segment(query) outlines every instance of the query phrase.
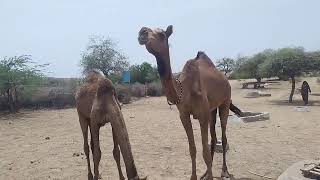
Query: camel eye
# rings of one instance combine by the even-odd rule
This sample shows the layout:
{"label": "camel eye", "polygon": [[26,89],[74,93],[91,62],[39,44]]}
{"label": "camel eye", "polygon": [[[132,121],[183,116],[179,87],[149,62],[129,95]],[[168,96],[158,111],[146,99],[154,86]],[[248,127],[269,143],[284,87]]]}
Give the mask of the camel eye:
{"label": "camel eye", "polygon": [[159,33],[160,38],[163,40],[166,38],[166,34],[164,32],[160,32],[162,33]]}

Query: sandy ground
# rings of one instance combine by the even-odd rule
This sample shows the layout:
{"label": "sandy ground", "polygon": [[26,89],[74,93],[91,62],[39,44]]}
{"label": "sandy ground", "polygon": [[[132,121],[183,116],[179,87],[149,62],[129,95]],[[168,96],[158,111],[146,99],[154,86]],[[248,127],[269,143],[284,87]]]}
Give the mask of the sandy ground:
{"label": "sandy ground", "polygon": [[[295,95],[293,104],[289,106],[286,102],[290,88],[289,82],[283,82],[279,85],[274,85],[262,91],[271,93],[272,97],[250,98],[243,98],[250,90],[241,89],[240,81],[231,81],[233,92],[233,102],[243,110],[255,111],[260,112],[265,111],[270,112],[271,119],[267,121],[247,123],[229,123],[227,134],[230,146],[227,157],[230,173],[237,179],[263,179],[249,172],[249,171],[271,177],[275,179],[289,166],[295,162],[306,159],[320,159],[320,120],[319,116],[320,104],[320,96],[316,96],[320,91],[320,85],[316,83],[316,78],[308,80],[315,95],[310,96],[311,105],[308,107],[310,112],[294,112],[294,107],[303,103],[299,94]],[[4,115],[0,116],[0,180],[6,180],[15,179],[19,180],[34,179],[86,179],[87,171],[85,158],[83,154],[82,136],[75,109],[58,110],[23,111],[15,116]],[[176,108],[171,111],[164,97],[157,98],[144,98],[122,108],[128,130],[136,164],[140,175],[147,175],[150,180],[180,179],[184,180],[189,179],[191,172],[191,163],[188,148],[187,138],[178,116]],[[103,179],[119,179],[112,153],[113,147],[110,124],[101,129],[102,159],[100,163],[100,169]],[[202,157],[202,151],[199,126],[198,120],[193,120],[193,125],[197,147],[197,168],[198,178],[205,172],[205,166]],[[222,163],[222,154],[216,152],[213,164],[213,172],[216,177],[220,175]],[[221,131],[218,127],[218,137]],[[74,156],[74,153],[79,153],[79,156]]]}

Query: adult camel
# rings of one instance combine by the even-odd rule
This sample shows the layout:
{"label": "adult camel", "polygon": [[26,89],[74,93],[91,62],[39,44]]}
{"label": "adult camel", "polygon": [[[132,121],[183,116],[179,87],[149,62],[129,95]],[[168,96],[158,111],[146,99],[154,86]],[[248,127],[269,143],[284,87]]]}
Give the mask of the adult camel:
{"label": "adult camel", "polygon": [[[226,161],[226,147],[227,143],[226,130],[227,121],[229,113],[229,108],[238,115],[241,116],[242,112],[235,106],[231,102],[231,88],[227,78],[216,68],[208,56],[203,52],[198,52],[196,58],[187,61],[178,79],[173,78],[170,62],[168,39],[174,30],[171,24],[166,30],[158,29],[153,30],[144,26],[139,32],[138,39],[140,45],[145,45],[148,52],[155,56],[157,62],[157,66],[163,88],[168,101],[176,105],[179,111],[181,121],[188,137],[189,148],[192,164],[192,171],[191,180],[197,180],[196,169],[196,149],[190,114],[194,119],[198,119],[200,124],[203,150],[203,157],[207,167],[206,173],[200,179],[213,179],[212,174],[212,161],[217,140],[216,135],[215,128],[217,109],[219,110],[222,132],[223,158],[222,177],[229,177]],[[210,155],[208,143],[208,126],[210,122],[211,146],[211,155]]]}
{"label": "adult camel", "polygon": [[[101,153],[99,139],[99,129],[107,123],[111,122],[114,146],[113,155],[117,165],[120,180],[124,180],[125,179],[122,173],[120,163],[120,155],[119,146],[123,157],[126,168],[127,176],[129,180],[139,180],[132,153],[129,139],[126,127],[115,92],[114,86],[110,80],[106,78],[99,71],[90,71],[87,76],[84,85],[76,92],[76,105],[84,141],[84,151],[86,156],[88,169],[88,180],[96,180],[100,178],[98,166],[101,158]],[[94,170],[94,177],[92,174],[90,164],[88,138],[88,128],[90,129],[91,137],[91,148],[93,156]]]}

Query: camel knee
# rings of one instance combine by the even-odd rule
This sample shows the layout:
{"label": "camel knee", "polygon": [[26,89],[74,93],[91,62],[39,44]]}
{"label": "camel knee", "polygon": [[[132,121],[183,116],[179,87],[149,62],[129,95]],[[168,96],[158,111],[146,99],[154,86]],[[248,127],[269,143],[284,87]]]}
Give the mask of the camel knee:
{"label": "camel knee", "polygon": [[92,140],[91,139],[91,143],[90,143],[92,154],[94,151],[94,144]]}
{"label": "camel knee", "polygon": [[211,155],[212,157],[214,152],[215,148],[215,147],[217,143],[217,138],[215,137],[211,139]]}
{"label": "camel knee", "polygon": [[211,144],[216,144],[217,142],[217,140],[216,135],[215,135],[211,137]]}
{"label": "camel knee", "polygon": [[222,144],[226,144],[227,142],[227,138],[225,133],[222,133]]}
{"label": "camel knee", "polygon": [[217,140],[215,129],[214,130],[210,130],[211,138],[211,143],[215,142],[216,144]]}
{"label": "camel knee", "polygon": [[98,144],[94,143],[91,148],[92,148],[93,157],[95,165],[98,164],[99,164],[101,157],[101,152],[100,147],[98,143],[96,143]]}
{"label": "camel knee", "polygon": [[87,157],[89,156],[89,147],[88,143],[84,143],[84,147],[82,148],[84,148],[84,152]]}
{"label": "camel knee", "polygon": [[[210,156],[211,158],[211,155],[209,150],[209,146],[208,145],[204,145],[203,148],[203,156],[204,160],[209,162],[211,162],[211,160]],[[207,158],[209,157],[209,159]],[[210,159],[210,160],[210,161],[208,160]]]}
{"label": "camel knee", "polygon": [[101,152],[100,148],[95,148],[93,152],[95,156],[95,160],[96,158],[99,162],[101,158]]}
{"label": "camel knee", "polygon": [[120,151],[118,147],[114,147],[113,152],[113,156],[115,160],[118,160],[120,157]]}
{"label": "camel knee", "polygon": [[195,146],[189,146],[189,149],[191,158],[196,158],[196,155],[197,151]]}

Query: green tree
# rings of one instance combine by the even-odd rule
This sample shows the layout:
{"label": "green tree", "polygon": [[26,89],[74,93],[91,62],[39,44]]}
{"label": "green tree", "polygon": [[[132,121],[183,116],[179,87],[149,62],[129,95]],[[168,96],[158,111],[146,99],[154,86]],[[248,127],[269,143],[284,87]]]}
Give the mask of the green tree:
{"label": "green tree", "polygon": [[225,73],[225,75],[226,75],[234,70],[235,66],[235,61],[233,59],[229,58],[223,58],[217,62],[217,68]]}
{"label": "green tree", "polygon": [[48,64],[38,65],[31,61],[31,56],[23,55],[22,56],[6,57],[0,60],[0,90],[2,95],[6,96],[10,112],[16,112],[18,109],[19,90],[20,90],[28,86],[35,86],[39,84],[44,76],[43,71]]}
{"label": "green tree", "polygon": [[250,57],[242,56],[238,55],[238,56],[235,61],[234,68],[235,71],[237,71],[249,58]]}
{"label": "green tree", "polygon": [[152,67],[152,65],[146,62],[144,62],[140,65],[140,69],[142,80],[141,78],[141,83],[149,83],[158,79],[159,79],[158,73],[155,67]]}
{"label": "green tree", "polygon": [[258,70],[260,65],[269,60],[269,56],[270,58],[274,52],[273,50],[269,49],[267,49],[262,52],[258,53],[251,57],[243,59],[240,66],[236,69],[234,73],[237,75],[233,75],[240,78],[255,78],[259,83],[263,77],[259,70]]}
{"label": "green tree", "polygon": [[105,76],[109,77],[110,74],[115,73],[120,73],[127,69],[129,66],[129,62],[128,64],[127,59],[116,47],[116,45],[111,39],[107,38],[105,39],[101,37],[94,37],[96,38],[91,38],[85,52],[83,53],[82,58],[80,62],[80,67],[81,65],[83,69],[83,73],[85,73],[93,69],[97,69],[102,71],[103,72]]}
{"label": "green tree", "polygon": [[239,56],[236,58],[233,70],[230,75],[229,77],[230,79],[234,79],[247,78],[246,72],[243,72],[241,69],[242,66],[243,68],[244,63],[248,61],[249,57],[237,55]]}
{"label": "green tree", "polygon": [[131,67],[130,65],[130,69],[131,81],[133,83],[138,82],[142,81],[141,80],[140,65],[132,65]]}
{"label": "green tree", "polygon": [[266,77],[278,76],[282,76],[290,78],[292,83],[290,96],[289,97],[289,101],[291,104],[295,88],[295,77],[302,75],[304,73],[308,73],[314,71],[319,70],[320,66],[319,65],[319,59],[308,55],[304,51],[304,49],[299,47],[300,48],[283,48],[278,50],[271,56],[269,61],[267,61],[259,66],[259,73]]}
{"label": "green tree", "polygon": [[111,73],[108,78],[115,84],[120,82],[121,81],[121,77],[122,77],[120,73]]}
{"label": "green tree", "polygon": [[130,67],[131,77],[131,81],[134,82],[138,82],[143,84],[153,82],[151,81],[155,81],[159,79],[159,76],[156,67],[154,67],[150,64],[146,62],[144,62],[140,65],[133,65]]}

